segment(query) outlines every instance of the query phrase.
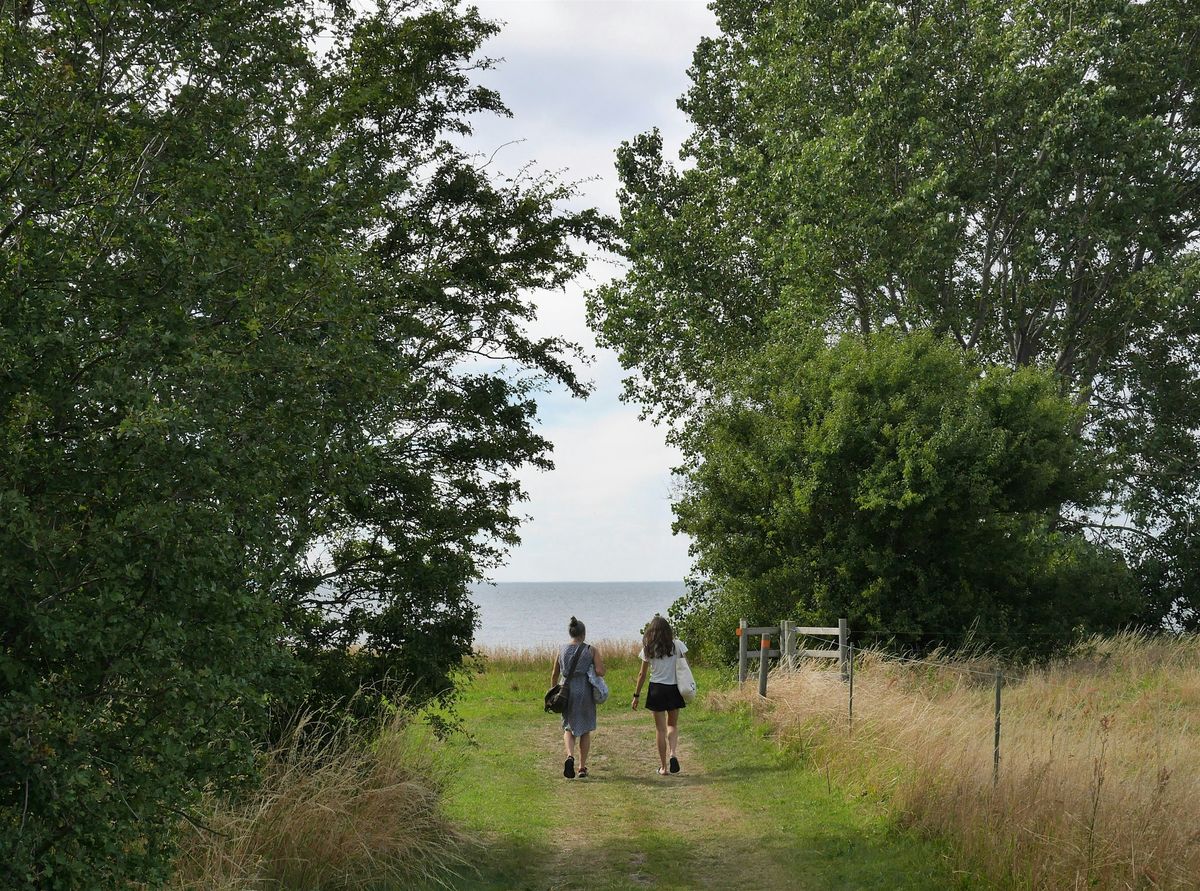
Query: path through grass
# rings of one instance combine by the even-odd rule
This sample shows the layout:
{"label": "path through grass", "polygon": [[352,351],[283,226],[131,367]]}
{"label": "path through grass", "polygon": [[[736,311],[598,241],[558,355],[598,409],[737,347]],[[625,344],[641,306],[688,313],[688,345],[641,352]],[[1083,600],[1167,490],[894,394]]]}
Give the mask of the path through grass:
{"label": "path through grass", "polygon": [[[451,815],[484,843],[474,857],[479,873],[461,879],[454,888],[541,891],[564,889],[713,889],[759,887],[766,889],[944,889],[980,887],[951,869],[943,848],[895,829],[878,807],[848,800],[816,772],[782,750],[744,714],[709,710],[700,703],[682,712],[680,749],[681,775],[658,777],[651,715],[627,709],[636,667],[627,660],[614,660],[608,678],[614,694],[601,709],[587,779],[565,780],[562,776],[561,732],[556,718],[543,712],[540,703],[547,681],[548,664],[494,660],[469,688],[461,709],[473,743],[458,739],[452,746],[463,765],[447,797]],[[710,688],[716,679],[711,672],[697,671],[701,684]]]}

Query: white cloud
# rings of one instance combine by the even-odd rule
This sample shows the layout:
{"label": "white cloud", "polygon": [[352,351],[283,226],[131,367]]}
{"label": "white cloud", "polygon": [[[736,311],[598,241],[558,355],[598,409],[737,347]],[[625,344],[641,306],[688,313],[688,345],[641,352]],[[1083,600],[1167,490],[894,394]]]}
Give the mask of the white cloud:
{"label": "white cloud", "polygon": [[555,444],[555,469],[547,472],[528,472],[522,476],[531,499],[525,506],[533,518],[522,527],[522,543],[505,567],[494,574],[497,581],[542,581],[565,580],[594,581],[681,579],[688,566],[686,537],[670,535],[670,469],[679,459],[678,453],[664,444],[661,431],[637,420],[635,413],[622,408],[600,415],[584,414],[543,430]]}
{"label": "white cloud", "polygon": [[[493,167],[509,174],[531,160],[541,169],[564,170],[567,181],[595,177],[583,185],[577,206],[596,206],[609,213],[616,213],[614,153],[620,142],[658,125],[668,152],[676,151],[688,127],[675,102],[688,86],[686,73],[699,37],[716,32],[715,19],[702,0],[474,0],[484,16],[509,23],[482,51],[506,60],[479,80],[498,91],[514,115],[513,119],[479,118],[470,147],[488,154],[512,139],[524,142],[500,149]],[[679,462],[679,454],[665,445],[662,431],[637,419],[638,408],[619,402],[621,371],[614,352],[598,349],[585,320],[584,291],[613,275],[613,267],[593,262],[588,275],[562,292],[534,294],[540,317],[530,330],[541,336],[561,335],[579,343],[596,356],[595,364],[578,372],[596,383],[595,393],[584,403],[554,392],[539,400],[543,434],[554,444],[555,471],[523,475],[530,499],[522,508],[532,517],[522,528],[523,543],[494,577],[501,581],[682,579],[689,566],[686,537],[671,535],[670,468]]]}
{"label": "white cloud", "polygon": [[[595,57],[607,66],[624,61],[640,62],[661,60],[666,66],[674,62],[672,50],[678,47],[680,34],[698,34],[711,27],[713,16],[703,0],[473,0],[485,16],[506,23],[500,43],[504,48],[536,55],[554,51]],[[689,53],[694,40],[685,45]]]}
{"label": "white cloud", "polygon": [[488,153],[516,139],[524,142],[502,148],[495,161],[499,170],[513,171],[531,159],[547,170],[569,169],[569,179],[599,177],[582,188],[583,198],[609,212],[616,212],[614,153],[620,142],[656,126],[662,130],[667,153],[676,152],[687,131],[686,121],[676,107],[677,98],[687,90],[692,53],[701,36],[716,32],[715,17],[700,0],[482,0],[476,4],[485,16],[509,24],[483,47],[484,54],[504,59],[497,68],[482,74],[479,81],[499,91],[514,115],[510,120],[484,116],[476,121],[475,146]]}

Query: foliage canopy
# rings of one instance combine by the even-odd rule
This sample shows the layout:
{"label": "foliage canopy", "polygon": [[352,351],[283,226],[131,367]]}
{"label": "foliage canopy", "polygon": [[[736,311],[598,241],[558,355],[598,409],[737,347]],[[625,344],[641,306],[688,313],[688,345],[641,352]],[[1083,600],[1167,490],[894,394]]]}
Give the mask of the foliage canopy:
{"label": "foliage canopy", "polygon": [[803,329],[840,333],[933,332],[993,365],[1053,371],[1062,392],[1086,408],[1080,428],[1111,470],[1108,484],[1075,520],[1132,560],[1159,615],[1195,624],[1200,560],[1200,267],[1200,128],[1195,104],[1200,78],[1200,7],[1182,0],[1060,2],[991,0],[858,3],[853,0],[716,0],[721,33],[698,44],[682,106],[693,124],[679,168],[666,162],[657,131],[638,136],[620,148],[621,248],[630,263],[626,275],[591,295],[592,324],[632,371],[626,391],[656,417],[693,430],[706,406],[770,344]]}
{"label": "foliage canopy", "polygon": [[448,2],[382,2],[372,14],[287,0],[118,3],[0,4],[0,454],[0,885],[17,888],[113,887],[160,878],[171,853],[172,827],[208,783],[226,787],[248,776],[266,712],[313,689],[335,696],[387,678],[420,696],[446,696],[470,646],[475,618],[465,587],[515,541],[516,466],[547,463],[548,443],[534,432],[532,392],[550,378],[581,394],[564,341],[526,337],[524,289],[559,286],[580,267],[573,241],[593,235],[595,217],[558,211],[564,188],[533,175],[501,180],[453,145],[474,113],[507,113],[498,96],[470,82],[480,46],[496,27]]}
{"label": "foliage canopy", "polygon": [[867,343],[849,335],[836,345],[774,346],[718,405],[710,405],[695,436],[702,441],[677,510],[677,528],[693,537],[698,570],[721,589],[721,597],[694,599],[681,617],[690,637],[728,650],[741,617],[792,618],[815,625],[846,616],[857,634],[896,638],[904,645],[988,643],[1027,653],[1042,653],[1084,631],[1113,627],[1136,618],[1137,603],[1120,560],[1059,521],[1064,505],[1087,503],[1104,480],[1092,453],[1074,433],[1081,410],[1059,394],[1052,376],[1037,369],[983,369],[962,351],[931,336],[874,334]]}

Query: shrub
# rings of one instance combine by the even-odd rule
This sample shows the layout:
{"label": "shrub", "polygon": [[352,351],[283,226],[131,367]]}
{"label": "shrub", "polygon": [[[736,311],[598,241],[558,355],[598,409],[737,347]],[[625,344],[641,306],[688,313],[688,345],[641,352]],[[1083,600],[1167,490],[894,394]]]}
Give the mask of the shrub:
{"label": "shrub", "polygon": [[907,646],[962,645],[969,639],[1012,650],[1046,653],[1084,631],[1115,630],[1140,614],[1133,583],[1119,553],[1093,544],[1071,519],[1106,480],[1080,431],[1081,411],[1060,393],[1053,375],[1030,367],[1015,371],[982,365],[958,348],[931,336],[877,334],[865,341],[849,335],[831,347],[821,341],[777,346],[709,412],[695,440],[683,497],[676,507],[678,529],[691,535],[702,585],[692,587],[698,621],[688,620],[688,600],[676,610],[689,634],[717,635],[716,646],[729,649],[740,616],[758,625],[787,618],[824,626],[846,616],[857,633],[901,636]]}

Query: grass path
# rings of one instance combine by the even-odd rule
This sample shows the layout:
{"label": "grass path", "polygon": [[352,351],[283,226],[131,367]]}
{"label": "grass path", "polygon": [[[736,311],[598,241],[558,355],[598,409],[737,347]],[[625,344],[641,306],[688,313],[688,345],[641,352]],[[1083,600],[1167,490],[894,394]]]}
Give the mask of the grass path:
{"label": "grass path", "polygon": [[[894,829],[876,806],[848,800],[809,767],[782,750],[743,714],[713,711],[698,703],[682,713],[679,776],[658,777],[651,715],[627,710],[634,672],[627,663],[609,668],[613,697],[601,709],[589,762],[590,778],[568,781],[562,777],[561,733],[557,720],[539,707],[548,672],[540,665],[494,663],[471,685],[461,709],[474,743],[458,740],[452,746],[462,763],[448,792],[450,814],[482,842],[473,859],[477,871],[454,884],[457,889],[617,891],[621,889],[913,889],[974,888],[980,886],[951,870],[943,848]],[[716,680],[699,672],[702,686]]]}

